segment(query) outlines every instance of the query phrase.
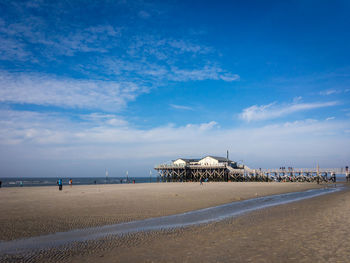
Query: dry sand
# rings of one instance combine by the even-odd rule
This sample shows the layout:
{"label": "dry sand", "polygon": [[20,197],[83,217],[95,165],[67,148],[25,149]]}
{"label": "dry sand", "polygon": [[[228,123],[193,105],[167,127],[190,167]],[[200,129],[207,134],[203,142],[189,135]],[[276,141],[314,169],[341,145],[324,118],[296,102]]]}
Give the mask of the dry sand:
{"label": "dry sand", "polygon": [[202,186],[197,183],[167,183],[116,185],[64,186],[63,191],[58,191],[57,187],[0,188],[0,205],[1,209],[0,218],[0,240],[7,240],[40,235],[80,228],[90,227],[174,214],[208,207],[254,197],[303,190],[320,187],[318,185],[309,183],[206,183]]}

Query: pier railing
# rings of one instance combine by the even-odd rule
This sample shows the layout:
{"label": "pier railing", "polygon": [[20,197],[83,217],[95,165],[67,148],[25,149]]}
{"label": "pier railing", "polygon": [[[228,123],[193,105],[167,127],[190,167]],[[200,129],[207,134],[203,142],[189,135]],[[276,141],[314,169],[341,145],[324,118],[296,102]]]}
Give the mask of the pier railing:
{"label": "pier railing", "polygon": [[[238,167],[233,167],[226,162],[215,164],[162,164],[155,166],[155,168],[163,179],[173,181],[198,181],[203,179],[211,181],[276,181],[299,182],[318,182],[323,181],[327,182],[336,180],[336,175],[345,173],[345,169],[339,168],[294,168],[252,169],[246,166],[242,165]],[[350,174],[346,176],[350,178]]]}
{"label": "pier railing", "polygon": [[181,164],[163,164],[157,165],[156,164],[155,169],[169,168],[170,169],[175,168],[173,169],[180,168],[192,168],[197,169],[204,168],[202,169],[219,168],[223,168],[227,166],[227,164],[223,163],[219,163],[217,164],[207,164],[203,165],[197,164],[187,164],[189,165]]}

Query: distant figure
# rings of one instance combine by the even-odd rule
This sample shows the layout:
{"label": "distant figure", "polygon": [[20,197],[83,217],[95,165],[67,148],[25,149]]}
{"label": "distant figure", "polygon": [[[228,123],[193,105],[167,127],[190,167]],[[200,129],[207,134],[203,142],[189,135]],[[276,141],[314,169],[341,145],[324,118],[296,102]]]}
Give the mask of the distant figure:
{"label": "distant figure", "polygon": [[69,180],[69,185],[72,186],[72,179]]}
{"label": "distant figure", "polygon": [[59,179],[58,182],[59,190],[61,191],[63,187],[62,183],[62,179]]}
{"label": "distant figure", "polygon": [[133,180],[133,184],[135,184],[135,180]]}
{"label": "distant figure", "polygon": [[203,185],[203,178],[201,176],[200,181],[200,185]]}
{"label": "distant figure", "polygon": [[335,173],[331,173],[331,180],[334,184],[336,181],[336,177]]}
{"label": "distant figure", "polygon": [[97,182],[96,181],[95,179],[94,182],[95,186]]}
{"label": "distant figure", "polygon": [[2,185],[2,181],[0,179],[0,189]]}
{"label": "distant figure", "polygon": [[20,181],[20,187],[23,187],[23,183],[24,182]]}

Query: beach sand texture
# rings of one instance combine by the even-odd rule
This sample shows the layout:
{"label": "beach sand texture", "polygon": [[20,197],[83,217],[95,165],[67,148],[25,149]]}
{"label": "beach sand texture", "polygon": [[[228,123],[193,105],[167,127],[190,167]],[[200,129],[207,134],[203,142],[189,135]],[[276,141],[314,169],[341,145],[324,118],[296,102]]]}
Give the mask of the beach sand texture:
{"label": "beach sand texture", "polygon": [[210,224],[169,231],[148,232],[129,235],[122,237],[110,237],[100,240],[78,243],[69,246],[24,256],[20,255],[5,258],[3,262],[79,262],[92,263],[115,262],[274,262],[349,262],[350,256],[350,191],[348,187],[347,190],[270,208],[255,211],[241,216]]}
{"label": "beach sand texture", "polygon": [[235,218],[211,224],[166,232],[143,234],[136,235],[125,239],[105,240],[76,249],[66,262],[78,262],[82,260],[87,263],[114,262],[345,262],[350,262],[350,192],[348,188],[346,191],[339,192],[308,199],[298,202],[282,205],[260,210]]}
{"label": "beach sand texture", "polygon": [[110,185],[64,186],[63,191],[58,191],[58,187],[40,187],[0,188],[0,205],[1,209],[0,218],[0,240],[9,240],[58,232],[81,228],[91,227],[180,213],[259,196],[302,190],[320,187],[316,184],[302,183],[206,183],[202,186],[197,183],[165,183]]}

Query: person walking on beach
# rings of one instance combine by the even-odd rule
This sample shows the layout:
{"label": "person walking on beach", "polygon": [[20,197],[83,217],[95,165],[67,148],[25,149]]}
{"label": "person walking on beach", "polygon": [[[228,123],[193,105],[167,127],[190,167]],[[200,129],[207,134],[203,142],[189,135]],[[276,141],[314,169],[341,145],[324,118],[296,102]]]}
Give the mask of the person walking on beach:
{"label": "person walking on beach", "polygon": [[70,179],[69,182],[70,187],[72,187],[72,179]]}
{"label": "person walking on beach", "polygon": [[0,189],[2,185],[2,181],[0,179]]}
{"label": "person walking on beach", "polygon": [[203,179],[204,178],[200,177],[200,185],[203,185]]}
{"label": "person walking on beach", "polygon": [[62,183],[62,179],[59,179],[58,182],[59,190],[61,191],[63,187]]}

